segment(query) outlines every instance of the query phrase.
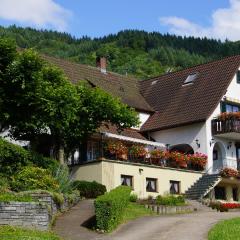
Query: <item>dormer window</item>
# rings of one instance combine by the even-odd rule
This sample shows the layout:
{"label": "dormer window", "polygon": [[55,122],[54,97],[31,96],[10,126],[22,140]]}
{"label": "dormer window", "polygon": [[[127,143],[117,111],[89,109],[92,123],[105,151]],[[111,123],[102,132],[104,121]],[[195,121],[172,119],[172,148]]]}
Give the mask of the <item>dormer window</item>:
{"label": "dormer window", "polygon": [[196,79],[198,75],[198,73],[193,73],[189,75],[188,75],[183,84],[184,85],[192,84]]}
{"label": "dormer window", "polygon": [[240,70],[238,70],[236,76],[238,85],[239,83],[240,85]]}

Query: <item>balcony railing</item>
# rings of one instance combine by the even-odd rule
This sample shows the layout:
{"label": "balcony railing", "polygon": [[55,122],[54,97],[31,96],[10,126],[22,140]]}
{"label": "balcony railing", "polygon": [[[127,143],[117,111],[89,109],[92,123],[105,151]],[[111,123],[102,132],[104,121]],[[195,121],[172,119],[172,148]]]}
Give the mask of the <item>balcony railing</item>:
{"label": "balcony railing", "polygon": [[212,122],[212,134],[215,135],[227,133],[233,133],[231,132],[240,133],[240,119],[229,119],[223,120],[217,119],[213,119]]}
{"label": "balcony railing", "polygon": [[206,166],[207,160],[207,156],[203,154],[199,153],[191,154],[186,154],[174,151],[170,151],[163,149],[158,148],[148,145],[143,145],[121,141],[110,141],[100,142],[96,142],[96,144],[90,144],[87,149],[87,151],[82,152],[84,153],[73,154],[69,157],[68,162],[69,165],[79,165],[94,161],[101,160],[108,160],[119,161],[127,163],[138,163],[146,165],[150,165],[162,167],[183,169],[197,171],[204,171]]}

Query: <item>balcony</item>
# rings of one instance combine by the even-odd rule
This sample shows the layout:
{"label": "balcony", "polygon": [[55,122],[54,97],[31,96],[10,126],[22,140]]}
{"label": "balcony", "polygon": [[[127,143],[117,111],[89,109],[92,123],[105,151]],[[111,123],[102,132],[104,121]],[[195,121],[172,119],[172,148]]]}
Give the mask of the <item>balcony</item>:
{"label": "balcony", "polygon": [[207,163],[207,156],[203,154],[199,153],[191,154],[186,154],[174,151],[168,151],[162,148],[160,144],[154,142],[134,140],[129,138],[126,138],[122,136],[117,139],[112,135],[108,135],[107,137],[99,139],[92,139],[88,141],[86,155],[85,157],[80,153],[77,158],[71,157],[68,163],[70,165],[79,165],[95,161],[108,160],[127,163],[128,164],[141,164],[149,166],[156,166],[164,168],[175,168],[188,170],[195,171],[204,171]]}
{"label": "balcony", "polygon": [[227,117],[226,119],[222,118],[212,119],[212,135],[226,138],[234,140],[240,140],[240,119],[236,118],[228,119]]}

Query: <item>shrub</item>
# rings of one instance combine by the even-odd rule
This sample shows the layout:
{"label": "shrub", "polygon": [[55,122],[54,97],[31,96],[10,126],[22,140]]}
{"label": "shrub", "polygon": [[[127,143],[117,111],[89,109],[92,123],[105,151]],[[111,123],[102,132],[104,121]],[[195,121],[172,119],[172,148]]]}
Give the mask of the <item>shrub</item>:
{"label": "shrub", "polygon": [[79,198],[80,194],[78,190],[74,190],[73,192],[65,194],[65,196],[67,200],[70,204],[73,204],[75,200]]}
{"label": "shrub", "polygon": [[99,196],[104,194],[106,191],[106,187],[103,185],[94,181],[93,182],[83,181],[78,181],[78,180],[73,182],[73,188],[79,190],[82,197],[91,198],[95,198]]}
{"label": "shrub", "polygon": [[97,229],[103,230],[108,232],[114,229],[121,222],[124,211],[124,209],[128,206],[131,190],[131,188],[126,186],[120,186],[103,195],[98,197],[95,201],[95,203],[96,225]]}
{"label": "shrub", "polygon": [[167,195],[163,196],[159,195],[156,199],[156,203],[159,205],[163,205],[174,206],[183,205],[185,204],[185,200],[183,196],[181,195],[177,196],[173,195]]}
{"label": "shrub", "polygon": [[62,193],[52,192],[51,194],[54,202],[59,206],[61,206],[64,202],[64,195]]}
{"label": "shrub", "polygon": [[0,137],[0,174],[4,175],[4,176],[8,177],[14,174],[19,171],[24,167],[27,166],[32,165],[53,171],[59,166],[59,162],[55,160],[50,158],[43,157],[43,156],[39,154],[25,149],[20,146],[10,143]]}
{"label": "shrub", "polygon": [[59,190],[59,186],[57,182],[52,176],[48,170],[37,167],[27,166],[29,167],[26,167],[16,174],[11,184],[13,190],[18,191],[22,191],[39,189],[53,191],[57,191]]}
{"label": "shrub", "polygon": [[58,161],[52,158],[45,157],[42,155],[32,151],[30,153],[31,155],[30,160],[35,166],[50,170],[52,172],[56,172],[60,165]]}
{"label": "shrub", "polygon": [[69,169],[67,165],[60,165],[57,170],[53,173],[54,178],[55,178],[59,185],[59,191],[62,193],[71,193],[73,190],[73,182],[69,174]]}
{"label": "shrub", "polygon": [[0,194],[0,202],[8,202],[12,201],[19,202],[33,202],[33,200],[31,196],[27,194],[22,194],[10,193],[11,192],[7,193]]}
{"label": "shrub", "polygon": [[30,163],[30,157],[31,157],[29,152],[23,148],[14,144],[10,143],[5,140],[1,138],[0,139],[0,173],[7,177],[8,177],[14,174],[25,166],[29,165]]}
{"label": "shrub", "polygon": [[138,198],[137,194],[133,194],[135,193],[131,194],[129,199],[131,203],[132,202],[136,202]]}
{"label": "shrub", "polygon": [[0,193],[8,192],[10,188],[8,179],[6,177],[0,176]]}

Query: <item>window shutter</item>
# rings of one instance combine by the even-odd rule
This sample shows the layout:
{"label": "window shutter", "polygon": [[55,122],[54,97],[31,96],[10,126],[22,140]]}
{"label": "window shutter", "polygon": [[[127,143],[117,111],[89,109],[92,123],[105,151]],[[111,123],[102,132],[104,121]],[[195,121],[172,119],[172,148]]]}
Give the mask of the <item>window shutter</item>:
{"label": "window shutter", "polygon": [[222,114],[224,112],[226,112],[226,102],[221,102],[221,110]]}
{"label": "window shutter", "polygon": [[237,71],[237,77],[236,75],[237,81],[237,83],[240,83],[240,71]]}

